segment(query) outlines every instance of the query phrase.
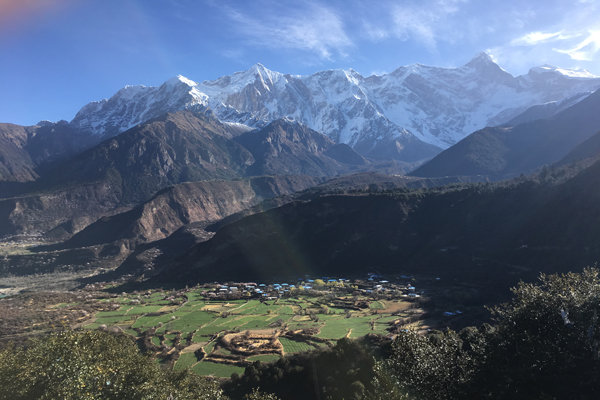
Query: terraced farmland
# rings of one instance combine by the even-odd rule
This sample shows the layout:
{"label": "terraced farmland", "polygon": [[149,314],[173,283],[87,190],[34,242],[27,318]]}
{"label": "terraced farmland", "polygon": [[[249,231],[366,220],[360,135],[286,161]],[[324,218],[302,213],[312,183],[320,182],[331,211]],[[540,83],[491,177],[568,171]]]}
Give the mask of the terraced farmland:
{"label": "terraced farmland", "polygon": [[145,344],[141,347],[156,354],[161,363],[173,363],[176,369],[190,368],[198,374],[228,377],[234,372],[242,373],[245,367],[255,361],[270,362],[279,359],[282,355],[306,351],[328,345],[344,337],[356,338],[369,334],[387,335],[389,330],[399,319],[408,316],[402,313],[410,305],[395,301],[359,299],[369,304],[363,308],[344,308],[340,302],[333,304],[330,295],[327,300],[320,296],[277,299],[267,301],[255,299],[224,301],[209,300],[205,290],[198,288],[179,292],[147,292],[143,294],[122,294],[109,300],[105,300],[108,310],[97,312],[85,327],[89,329],[110,329],[114,326]]}

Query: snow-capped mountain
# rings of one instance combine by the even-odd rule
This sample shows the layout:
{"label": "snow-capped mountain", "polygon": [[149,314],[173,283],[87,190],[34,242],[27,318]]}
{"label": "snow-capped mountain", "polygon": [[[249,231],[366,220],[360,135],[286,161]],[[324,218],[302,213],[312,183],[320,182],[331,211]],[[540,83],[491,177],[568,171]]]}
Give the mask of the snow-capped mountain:
{"label": "snow-capped mountain", "polygon": [[416,64],[405,66],[385,75],[364,77],[354,70],[324,70],[308,76],[286,75],[269,70],[258,64],[246,71],[199,84],[181,76],[171,79],[158,87],[128,86],[118,92],[110,99],[91,103],[82,108],[71,123],[78,128],[103,137],[111,136],[161,114],[182,109],[211,109],[221,121],[239,123],[254,127],[261,127],[274,120],[287,115],[326,135],[336,142],[349,144],[364,155],[391,157],[407,161],[415,161],[429,157],[455,143],[478,129],[506,122],[533,106],[570,98],[581,99],[600,87],[600,78],[581,70],[566,70],[546,65],[533,68],[525,75],[515,77],[503,70],[485,53],[481,53],[460,68],[440,68]]}

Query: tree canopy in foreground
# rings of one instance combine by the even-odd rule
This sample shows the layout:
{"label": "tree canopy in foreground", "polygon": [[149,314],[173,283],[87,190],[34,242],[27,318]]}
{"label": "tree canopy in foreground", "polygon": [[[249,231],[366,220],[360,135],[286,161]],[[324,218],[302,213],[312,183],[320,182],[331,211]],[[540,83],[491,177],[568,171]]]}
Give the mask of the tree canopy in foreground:
{"label": "tree canopy in foreground", "polygon": [[465,328],[459,333],[451,331],[424,337],[410,331],[401,333],[393,342],[392,356],[376,364],[375,390],[365,397],[371,399],[553,399],[583,399],[600,398],[600,367],[598,343],[600,336],[600,327],[597,321],[600,310],[600,282],[597,268],[587,268],[581,274],[541,275],[539,284],[520,283],[513,291],[514,295],[512,302],[495,307],[491,310],[498,320],[495,328],[485,324],[478,328]]}
{"label": "tree canopy in foreground", "polygon": [[220,400],[225,398],[217,383],[195,375],[188,371],[165,371],[149,358],[142,355],[128,338],[124,336],[116,337],[101,331],[76,331],[66,330],[42,339],[30,342],[27,348],[9,347],[0,352],[0,399],[132,399],[193,399]]}

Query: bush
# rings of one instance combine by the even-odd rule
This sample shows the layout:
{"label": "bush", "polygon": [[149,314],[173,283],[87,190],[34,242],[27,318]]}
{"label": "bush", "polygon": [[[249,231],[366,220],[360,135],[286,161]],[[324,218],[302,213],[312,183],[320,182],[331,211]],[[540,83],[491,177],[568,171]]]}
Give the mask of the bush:
{"label": "bush", "polygon": [[178,399],[211,399],[216,400],[224,398],[216,383],[197,376],[186,370],[165,372],[149,358],[141,355],[131,341],[123,336],[116,337],[101,331],[64,331],[39,340],[31,341],[26,349],[9,346],[0,352],[0,399],[13,400],[28,399],[166,399],[175,393]]}
{"label": "bush", "polygon": [[544,398],[565,399],[600,398],[600,357],[598,345],[600,338],[600,326],[597,322],[600,309],[600,282],[597,269],[585,269],[582,274],[541,275],[539,284],[522,283],[513,290],[514,300],[491,310],[499,322],[495,328],[484,323],[479,329],[471,327],[463,329],[459,334],[452,331],[440,332],[424,337],[412,332],[400,332],[393,343],[393,355],[388,359],[377,363],[375,370],[374,391],[367,394],[366,398],[379,399],[406,399],[406,393],[425,399],[540,399]]}

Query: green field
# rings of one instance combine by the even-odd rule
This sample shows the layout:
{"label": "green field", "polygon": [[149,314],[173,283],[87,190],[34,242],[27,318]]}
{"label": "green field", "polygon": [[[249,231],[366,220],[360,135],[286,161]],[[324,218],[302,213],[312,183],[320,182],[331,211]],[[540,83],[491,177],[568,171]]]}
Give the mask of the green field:
{"label": "green field", "polygon": [[278,355],[258,355],[260,356],[256,356],[248,357],[247,360],[250,361],[255,362],[253,361],[269,362],[274,361],[279,359],[281,357]]}
{"label": "green field", "polygon": [[300,342],[288,339],[289,338],[281,337],[279,339],[284,349],[284,353],[294,353],[306,351],[314,349],[314,347],[304,342]]}
{"label": "green field", "polygon": [[[125,296],[111,299],[112,303],[121,303],[120,308],[99,311],[95,315],[95,320],[86,325],[86,329],[96,329],[102,325],[111,326],[118,326],[127,333],[136,337],[140,336],[134,329],[139,329],[144,332],[150,329],[156,329],[150,341],[157,346],[165,345],[173,347],[178,337],[183,346],[190,334],[194,343],[208,343],[204,347],[205,354],[210,354],[220,339],[207,342],[215,335],[222,336],[224,332],[240,332],[256,330],[273,331],[284,329],[291,330],[313,329],[318,338],[333,342],[344,337],[356,338],[372,333],[387,335],[387,330],[395,320],[404,316],[394,316],[380,312],[387,307],[384,301],[369,301],[369,307],[363,311],[335,307],[333,302],[323,300],[323,297],[282,299],[264,302],[257,300],[207,301],[202,296],[203,290],[194,289],[173,300],[162,300],[167,296],[174,296],[177,292],[142,293],[144,304],[130,305],[131,300],[137,298]],[[233,372],[242,373],[244,368],[240,366],[217,363],[206,360],[199,363],[193,352],[180,355],[175,365],[176,369],[192,368],[195,373],[220,377],[229,377]],[[279,337],[284,352],[290,354],[312,350],[326,344],[320,341],[297,341],[284,337]],[[274,354],[250,356],[245,360],[269,362],[276,360],[281,356]],[[227,356],[232,354],[230,350],[220,347],[216,355]],[[163,334],[164,342],[160,341]]]}
{"label": "green field", "polygon": [[225,364],[215,363],[207,361],[203,361],[197,363],[191,370],[200,375],[209,376],[228,378],[234,373],[242,374],[246,368],[237,366]]}
{"label": "green field", "polygon": [[378,310],[385,309],[385,305],[380,301],[374,301],[369,304],[369,306],[371,309]]}
{"label": "green field", "polygon": [[198,361],[194,353],[183,353],[185,354],[181,354],[174,366],[174,370],[178,370],[185,369],[191,367],[198,362]]}
{"label": "green field", "polygon": [[204,347],[204,350],[207,355],[211,353],[216,343],[216,341],[212,341]]}

